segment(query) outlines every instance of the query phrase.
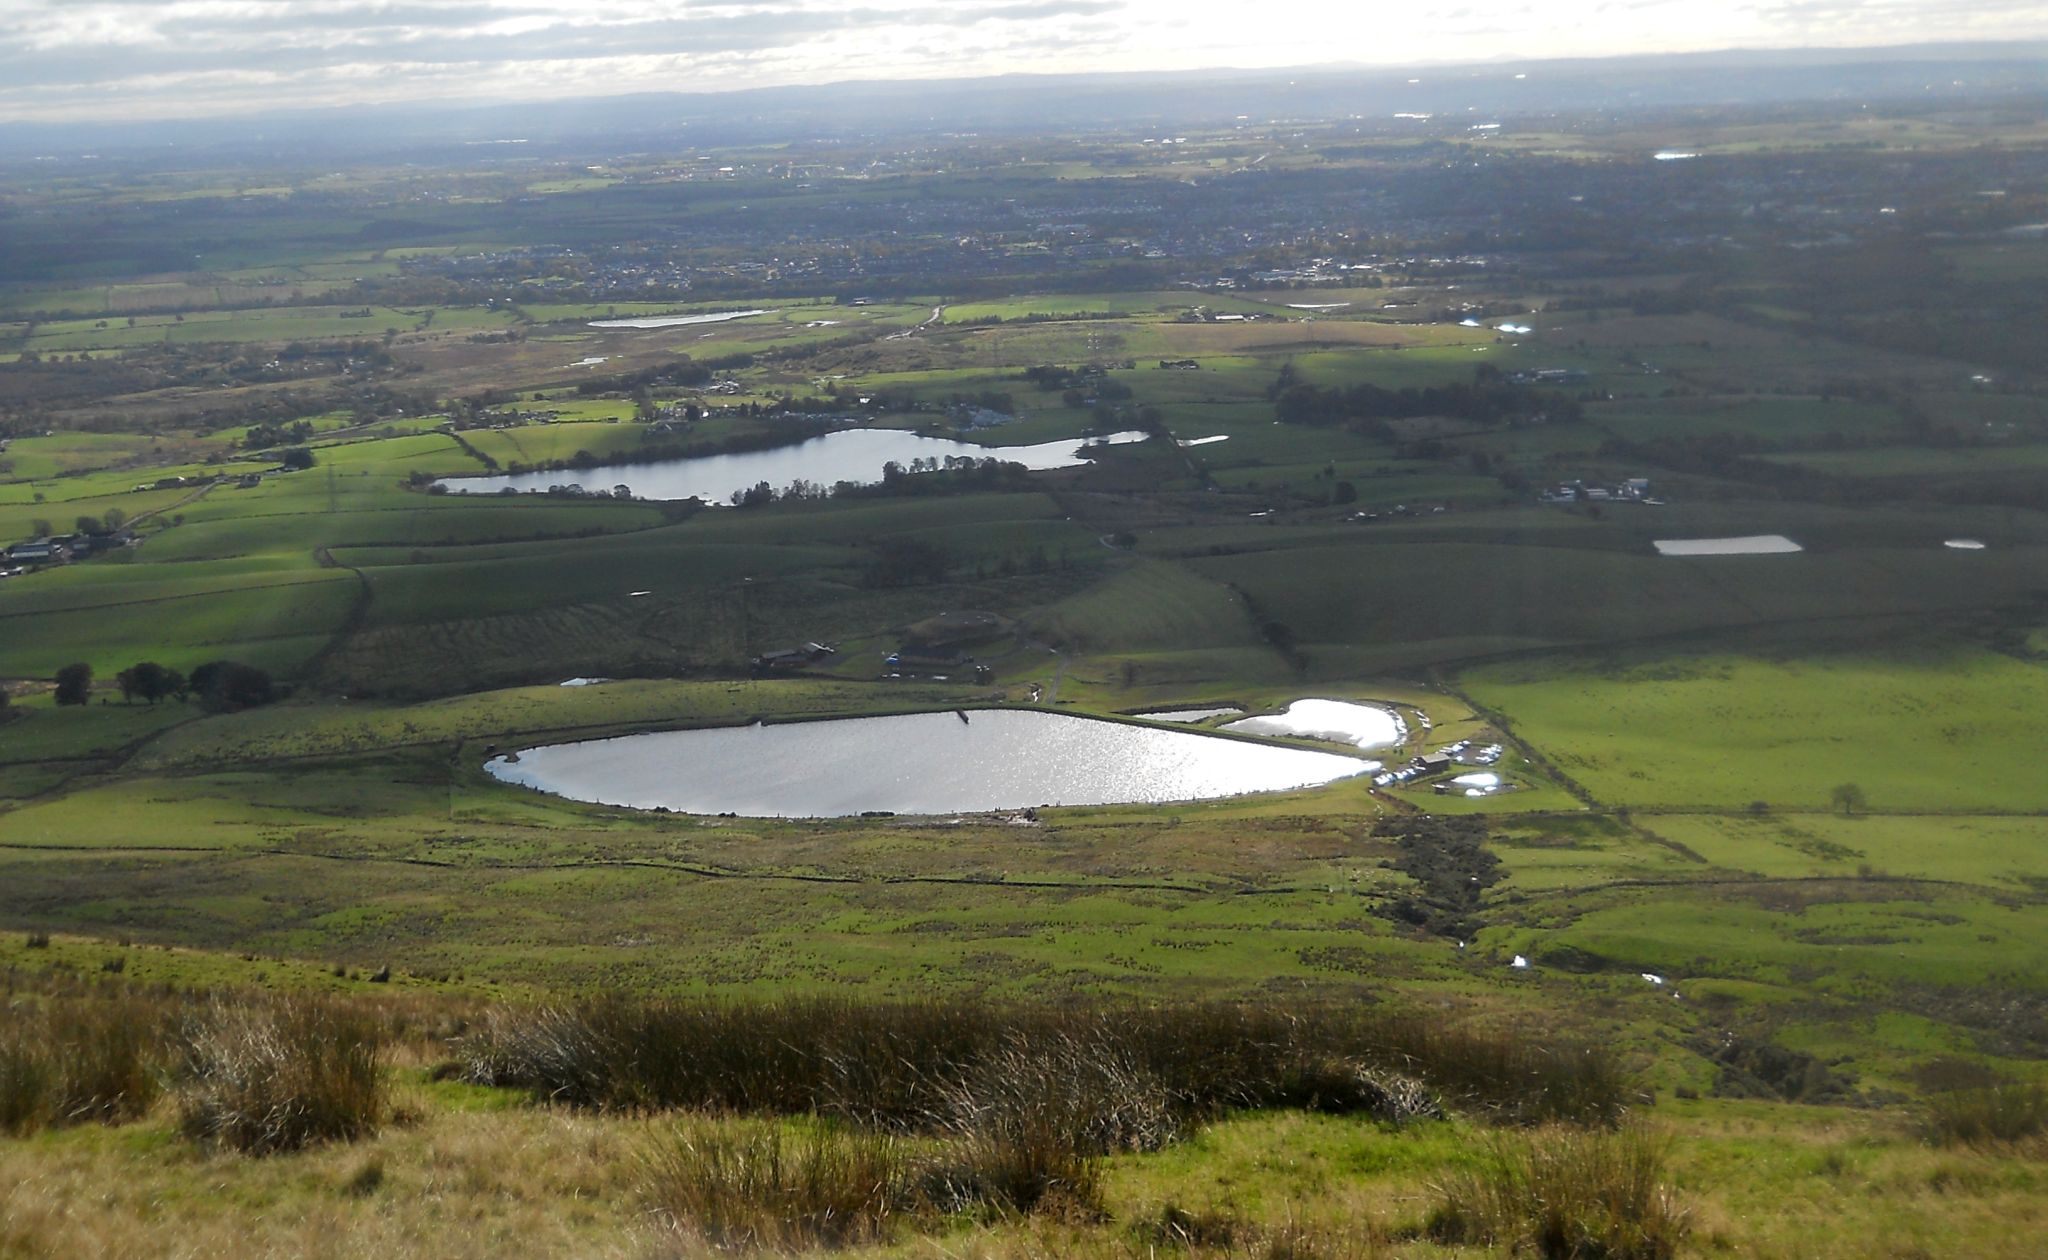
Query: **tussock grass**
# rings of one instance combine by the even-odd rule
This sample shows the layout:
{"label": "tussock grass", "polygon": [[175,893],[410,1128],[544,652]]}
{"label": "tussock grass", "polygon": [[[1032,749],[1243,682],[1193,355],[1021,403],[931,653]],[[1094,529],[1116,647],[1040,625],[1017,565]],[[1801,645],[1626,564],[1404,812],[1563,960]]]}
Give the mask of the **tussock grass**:
{"label": "tussock grass", "polygon": [[677,1231],[722,1250],[791,1250],[855,1246],[882,1240],[917,1199],[912,1163],[899,1139],[886,1134],[820,1126],[798,1132],[772,1121],[697,1118],[681,1125],[653,1150],[644,1194],[651,1208]]}
{"label": "tussock grass", "polygon": [[1516,1254],[1533,1254],[1548,1260],[1666,1260],[1676,1254],[1688,1231],[1687,1216],[1664,1181],[1669,1142],[1637,1126],[1609,1132],[1558,1127],[1492,1138],[1477,1168],[1442,1182],[1424,1230],[1434,1240],[1444,1244],[1505,1246]]}
{"label": "tussock grass", "polygon": [[1098,1131],[1081,1148],[1146,1149],[1223,1110],[1282,1106],[1370,1114],[1393,1123],[1438,1113],[1437,1094],[1505,1121],[1617,1122],[1631,1091],[1616,1059],[1603,1049],[1542,1045],[1511,1031],[1464,1027],[1354,1007],[1200,1004],[1154,1007],[999,1007],[970,1002],[864,1003],[817,999],[751,1005],[702,1001],[613,1001],[492,1012],[459,1046],[470,1081],[527,1088],[539,1098],[597,1109],[634,1110],[678,1108],[776,1114],[820,1114],[895,1129],[949,1128],[1007,1080],[1030,1077],[1041,1094],[1093,1101],[1099,1111],[1080,1126]]}
{"label": "tussock grass", "polygon": [[45,1127],[84,1123],[120,1123],[144,1115],[159,1095],[163,1038],[169,1011],[163,1002],[124,993],[57,1002],[15,1002],[0,1025],[0,1131],[19,1136]]}
{"label": "tussock grass", "polygon": [[384,1116],[386,1098],[381,1063],[385,1051],[383,1026],[361,1008],[330,1001],[293,997],[269,1003],[220,1002],[190,1018],[182,1032],[175,1084],[182,1130],[195,1139],[256,1155],[290,1151],[323,1141],[355,1139],[374,1131]]}
{"label": "tussock grass", "polygon": [[1914,1123],[1920,1137],[1931,1145],[1988,1148],[2025,1145],[2048,1146],[2048,1084],[2037,1081],[2025,1083],[2003,1083],[1931,1094],[1921,1106]]}

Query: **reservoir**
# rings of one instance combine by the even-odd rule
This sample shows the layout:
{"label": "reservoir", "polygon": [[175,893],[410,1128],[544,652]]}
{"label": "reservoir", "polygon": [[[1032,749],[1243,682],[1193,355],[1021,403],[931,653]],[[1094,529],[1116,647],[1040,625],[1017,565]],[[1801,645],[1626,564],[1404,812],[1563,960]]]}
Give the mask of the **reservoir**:
{"label": "reservoir", "polygon": [[628,485],[634,497],[657,500],[701,499],[714,503],[729,502],[733,494],[765,482],[778,491],[799,480],[828,487],[842,481],[869,484],[882,481],[884,466],[892,461],[906,468],[919,459],[942,464],[947,458],[998,459],[1038,471],[1082,464],[1081,447],[1091,443],[1110,445],[1143,441],[1147,434],[1129,430],[1093,439],[1073,438],[1027,446],[992,447],[889,429],[848,429],[769,450],[642,463],[620,463],[577,469],[443,479],[439,484],[462,493],[543,492],[556,486],[579,485],[591,492],[609,492],[615,485]]}
{"label": "reservoir", "polygon": [[1033,807],[1188,801],[1319,786],[1366,772],[1370,764],[1353,757],[1036,710],[977,710],[651,733],[539,747],[489,761],[484,769],[495,778],[582,801],[637,808],[764,817],[840,817],[879,811],[907,814],[947,814]]}

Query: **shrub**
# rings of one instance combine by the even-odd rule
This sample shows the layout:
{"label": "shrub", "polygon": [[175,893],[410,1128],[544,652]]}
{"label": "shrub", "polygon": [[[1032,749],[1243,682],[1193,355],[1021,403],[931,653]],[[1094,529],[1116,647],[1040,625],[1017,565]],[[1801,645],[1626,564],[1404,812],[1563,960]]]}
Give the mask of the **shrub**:
{"label": "shrub", "polygon": [[1918,1113],[1916,1126],[1923,1139],[1933,1145],[1987,1147],[2040,1141],[2048,1132],[2048,1085],[2038,1081],[2029,1083],[2009,1083],[1940,1092],[1929,1096]]}
{"label": "shrub", "polygon": [[1686,1215],[1663,1180],[1668,1143],[1636,1126],[1610,1132],[1555,1128],[1519,1136],[1493,1138],[1477,1169],[1443,1183],[1425,1229],[1439,1243],[1494,1245],[1555,1260],[1667,1260],[1676,1253],[1687,1231]]}
{"label": "shrub", "polygon": [[695,1120],[683,1124],[652,1153],[645,1194],[651,1206],[674,1226],[700,1235],[706,1243],[721,1249],[796,1249],[860,1245],[882,1239],[912,1198],[910,1167],[898,1140],[885,1135],[820,1127],[793,1132],[772,1121]]}
{"label": "shrub", "polygon": [[359,1009],[319,1000],[287,999],[270,1004],[218,1003],[190,1020],[183,1036],[177,1086],[183,1130],[191,1137],[255,1154],[294,1150],[319,1141],[353,1139],[373,1131],[383,1116],[382,1031],[379,1024]]}

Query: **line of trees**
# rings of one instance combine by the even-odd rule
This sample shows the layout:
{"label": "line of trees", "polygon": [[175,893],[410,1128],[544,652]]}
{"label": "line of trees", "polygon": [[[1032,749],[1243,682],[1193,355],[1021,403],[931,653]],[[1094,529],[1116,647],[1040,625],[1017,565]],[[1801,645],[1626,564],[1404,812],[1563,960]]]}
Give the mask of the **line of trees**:
{"label": "line of trees", "polygon": [[1289,425],[1324,426],[1422,416],[1442,416],[1490,424],[1542,414],[1559,423],[1578,419],[1582,413],[1578,400],[1563,395],[1543,394],[1511,383],[1490,365],[1481,366],[1470,383],[1388,389],[1367,382],[1347,387],[1322,388],[1300,380],[1291,363],[1284,365],[1269,392],[1274,399],[1276,418]]}
{"label": "line of trees", "polygon": [[[240,661],[218,660],[199,665],[190,675],[153,661],[140,661],[115,675],[115,682],[127,704],[139,699],[153,706],[166,699],[195,700],[211,712],[226,712],[265,704],[276,698],[277,690],[268,672]],[[79,662],[60,668],[55,675],[55,702],[61,706],[88,704],[95,675],[90,663]]]}

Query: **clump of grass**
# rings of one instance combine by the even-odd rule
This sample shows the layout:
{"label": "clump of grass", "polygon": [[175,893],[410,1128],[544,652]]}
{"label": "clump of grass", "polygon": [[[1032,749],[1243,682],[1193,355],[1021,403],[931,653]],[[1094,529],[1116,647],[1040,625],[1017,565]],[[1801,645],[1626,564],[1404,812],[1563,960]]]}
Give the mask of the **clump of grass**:
{"label": "clump of grass", "polygon": [[695,1234],[712,1247],[728,1250],[774,1249],[795,1250],[862,1245],[885,1239],[897,1217],[909,1209],[917,1197],[912,1166],[899,1139],[884,1134],[817,1126],[794,1132],[773,1121],[696,1119],[682,1125],[651,1155],[645,1195],[652,1209],[676,1229]]}
{"label": "clump of grass", "polygon": [[1055,1104],[1042,1108],[1004,1106],[981,1110],[962,1131],[945,1155],[925,1168],[920,1186],[925,1200],[947,1211],[983,1207],[1008,1216],[1050,1211],[1069,1216],[1094,1217],[1101,1213],[1101,1160],[1097,1154],[1080,1148],[1068,1116]]}
{"label": "clump of grass", "polygon": [[1935,1146],[1992,1147],[2043,1143],[2048,1137],[2048,1084],[2037,1081],[2025,1083],[2002,1083],[1973,1088],[1944,1091],[1930,1095],[1919,1110],[1915,1123],[1922,1139]]}
{"label": "clump of grass", "polygon": [[1192,1120],[1191,1110],[1130,1045],[1111,1037],[1064,1031],[1035,1037],[1021,1035],[990,1052],[939,1086],[932,1127],[965,1134],[1042,1133],[1077,1153],[1091,1155],[1159,1149],[1182,1136]]}
{"label": "clump of grass", "polygon": [[15,1137],[42,1127],[49,1120],[52,1070],[44,1045],[29,1020],[18,1011],[10,1011],[4,1026],[0,1026],[0,1131]]}
{"label": "clump of grass", "polygon": [[55,1111],[60,1123],[119,1123],[143,1115],[159,1095],[167,1012],[159,1003],[131,996],[55,1004],[46,1018],[46,1032],[56,1056]]}
{"label": "clump of grass", "polygon": [[69,998],[13,1008],[0,1028],[0,1132],[21,1135],[48,1126],[88,1123],[120,1123],[143,1115],[159,1095],[166,1010],[161,1004],[144,998],[124,996]]}
{"label": "clump of grass", "polygon": [[176,1085],[183,1131],[193,1138],[257,1155],[294,1150],[322,1141],[354,1139],[374,1131],[385,1113],[385,1094],[381,1071],[382,1026],[358,1007],[307,999],[287,999],[268,1003],[218,1003],[190,1019],[183,1033]]}
{"label": "clump of grass", "polygon": [[1246,1225],[1235,1213],[1216,1209],[1191,1210],[1169,1200],[1157,1212],[1136,1221],[1129,1227],[1133,1238],[1149,1252],[1157,1249],[1190,1250],[1197,1248],[1231,1248],[1248,1234]]}
{"label": "clump of grass", "polygon": [[1558,1128],[1492,1139],[1478,1167],[1443,1183],[1424,1230],[1438,1243],[1501,1246],[1553,1260],[1666,1260],[1675,1255],[1688,1231],[1687,1216],[1664,1181],[1668,1144],[1638,1126],[1611,1132]]}

